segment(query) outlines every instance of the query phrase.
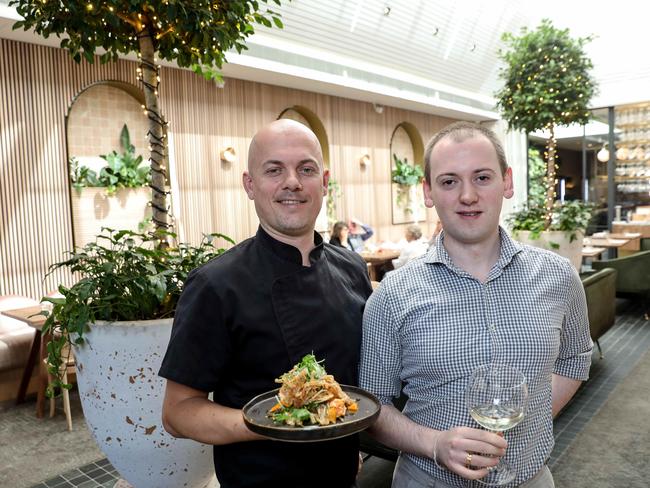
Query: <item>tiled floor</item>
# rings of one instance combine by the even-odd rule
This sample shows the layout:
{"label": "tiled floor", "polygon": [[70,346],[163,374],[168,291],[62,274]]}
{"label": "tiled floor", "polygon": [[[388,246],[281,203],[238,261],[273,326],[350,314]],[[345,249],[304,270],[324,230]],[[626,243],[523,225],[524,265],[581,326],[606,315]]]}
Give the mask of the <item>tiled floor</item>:
{"label": "tiled floor", "polygon": [[[625,309],[618,317],[616,325],[600,339],[604,360],[600,358],[596,347],[594,351],[590,380],[581,388],[572,401],[555,423],[555,432],[556,446],[549,461],[551,469],[575,437],[601,407],[618,383],[628,374],[645,352],[650,349],[650,324],[643,319],[640,308]],[[84,488],[113,487],[120,477],[108,461],[104,459],[68,472],[33,486],[32,488]],[[366,464],[359,484],[361,488],[378,488],[382,486],[390,486],[390,476],[393,464],[386,461],[370,459]]]}
{"label": "tiled floor", "polygon": [[104,459],[73,470],[33,486],[32,488],[68,488],[72,487],[83,488],[112,488],[120,477],[107,459]]}
{"label": "tiled floor", "polygon": [[576,436],[601,407],[614,389],[622,379],[626,377],[639,360],[650,348],[650,323],[644,320],[640,307],[627,310],[622,315],[618,315],[616,325],[601,338],[600,343],[604,357],[601,359],[595,346],[590,373],[590,379],[578,392],[572,401],[557,419],[554,424],[556,445],[549,461],[549,466],[552,470],[555,463]]}

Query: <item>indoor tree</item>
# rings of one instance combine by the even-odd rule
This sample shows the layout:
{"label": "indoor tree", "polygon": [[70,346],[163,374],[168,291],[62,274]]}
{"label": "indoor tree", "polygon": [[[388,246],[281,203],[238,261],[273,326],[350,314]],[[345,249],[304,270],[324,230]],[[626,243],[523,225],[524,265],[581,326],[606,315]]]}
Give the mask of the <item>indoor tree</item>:
{"label": "indoor tree", "polygon": [[[279,14],[264,6],[269,0],[188,1],[172,0],[122,1],[112,0],[72,0],[64,2],[49,0],[13,0],[9,3],[24,18],[14,24],[14,28],[32,29],[38,34],[46,38],[53,34],[62,38],[60,47],[68,50],[75,62],[87,61],[93,64],[96,52],[100,47],[104,52],[98,57],[102,63],[117,60],[119,56],[135,52],[139,57],[138,78],[142,83],[145,99],[144,109],[149,121],[148,139],[150,148],[150,156],[152,199],[152,215],[157,234],[162,237],[169,226],[167,216],[167,193],[165,189],[166,174],[164,160],[167,150],[167,142],[164,128],[166,122],[160,111],[159,95],[160,71],[156,58],[176,63],[179,67],[189,67],[209,79],[222,79],[218,71],[226,59],[226,51],[233,49],[240,53],[245,48],[244,39],[254,32],[254,24],[282,27]],[[272,0],[277,6],[281,0]]]}
{"label": "indoor tree", "polygon": [[550,20],[544,19],[534,31],[522,28],[519,37],[507,32],[501,37],[507,47],[498,54],[506,64],[500,71],[500,76],[504,81],[504,87],[496,93],[497,106],[510,128],[532,132],[546,129],[550,134],[546,146],[545,198],[543,203],[544,229],[548,230],[551,225],[555,199],[556,169],[556,150],[555,127],[576,123],[586,124],[590,119],[589,103],[597,88],[590,72],[593,65],[583,48],[592,38],[571,38],[568,29],[559,29],[553,26]]}

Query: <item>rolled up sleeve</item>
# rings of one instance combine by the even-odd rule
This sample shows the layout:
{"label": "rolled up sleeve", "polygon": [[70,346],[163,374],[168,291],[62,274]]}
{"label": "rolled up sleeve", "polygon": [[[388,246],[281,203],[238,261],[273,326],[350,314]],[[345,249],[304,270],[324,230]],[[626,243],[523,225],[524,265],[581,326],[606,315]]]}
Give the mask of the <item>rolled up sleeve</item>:
{"label": "rolled up sleeve", "polygon": [[364,312],[360,370],[360,386],[376,395],[383,404],[390,404],[392,399],[399,396],[401,388],[400,372],[401,368],[401,346],[398,328],[392,315],[389,297],[386,287],[382,284],[369,299]]}
{"label": "rolled up sleeve", "polygon": [[566,313],[562,329],[559,354],[554,366],[554,373],[566,377],[583,381],[588,379],[593,347],[593,342],[590,336],[590,332],[584,288],[576,271],[572,270],[567,298]]}

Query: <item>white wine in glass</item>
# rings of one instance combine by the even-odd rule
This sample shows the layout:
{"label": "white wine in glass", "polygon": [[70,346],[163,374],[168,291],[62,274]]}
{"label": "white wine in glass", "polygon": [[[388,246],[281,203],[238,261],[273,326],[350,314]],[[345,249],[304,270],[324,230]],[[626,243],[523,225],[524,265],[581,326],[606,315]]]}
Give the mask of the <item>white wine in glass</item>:
{"label": "white wine in glass", "polygon": [[[516,426],[524,417],[528,399],[528,390],[525,376],[518,369],[511,366],[499,364],[487,364],[478,367],[474,370],[470,379],[466,393],[466,402],[471,416],[480,425],[493,432],[503,432]],[[516,476],[516,472],[508,463],[501,459],[498,465],[490,469],[486,476],[476,481],[491,486],[496,486],[510,483]]]}
{"label": "white wine in glass", "polygon": [[474,420],[486,429],[496,432],[501,432],[509,429],[517,425],[524,418],[524,408],[519,408],[505,407],[498,405],[487,405],[477,406],[470,409],[470,413]]}

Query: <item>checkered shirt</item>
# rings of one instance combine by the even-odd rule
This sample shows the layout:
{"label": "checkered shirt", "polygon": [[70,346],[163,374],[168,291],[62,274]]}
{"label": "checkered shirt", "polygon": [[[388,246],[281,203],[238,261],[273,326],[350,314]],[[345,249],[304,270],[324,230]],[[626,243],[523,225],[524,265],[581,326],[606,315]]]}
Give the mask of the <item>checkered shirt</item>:
{"label": "checkered shirt", "polygon": [[[505,457],[517,471],[517,478],[510,486],[516,486],[533,477],[548,459],[554,444],[551,405],[551,373],[579,380],[587,380],[593,346],[589,331],[585,295],[579,276],[568,260],[551,252],[514,242],[500,227],[501,254],[484,284],[453,264],[443,245],[444,231],[439,235],[435,245],[427,254],[386,276],[367,303],[364,315],[360,379],[360,386],[374,393],[385,405],[399,395],[402,384],[409,399],[403,411],[413,422],[439,430],[447,430],[456,426],[481,427],[470,417],[465,401],[465,392],[471,372],[479,365],[492,362],[509,364],[520,369],[528,379],[529,403],[524,420],[505,434],[509,445]],[[404,454],[413,462],[431,476],[453,486],[465,487],[466,480],[435,464],[432,459]]]}

